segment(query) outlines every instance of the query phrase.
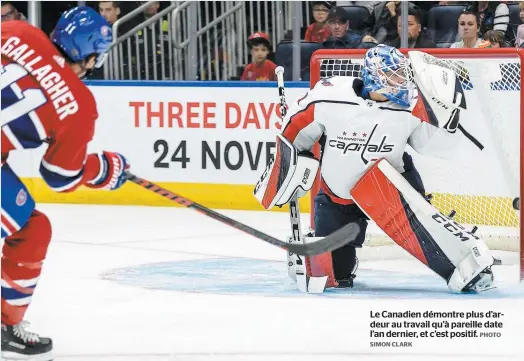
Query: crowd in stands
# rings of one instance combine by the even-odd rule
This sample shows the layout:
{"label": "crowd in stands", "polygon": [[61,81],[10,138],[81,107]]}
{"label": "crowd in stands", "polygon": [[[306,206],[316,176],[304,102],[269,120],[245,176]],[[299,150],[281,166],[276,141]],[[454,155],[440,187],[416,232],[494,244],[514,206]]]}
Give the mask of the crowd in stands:
{"label": "crowd in stands", "polygon": [[[407,26],[407,43],[409,48],[433,48],[437,47],[474,48],[518,47],[524,45],[524,2],[508,1],[414,1],[408,3]],[[334,1],[309,1],[311,18],[309,25],[303,27],[301,35],[301,79],[309,80],[308,68],[309,58],[316,49],[367,49],[383,43],[400,48],[402,41],[402,30],[401,1],[345,1],[338,4]],[[272,49],[270,37],[265,32],[257,31],[246,39],[252,62],[239,71],[238,80],[274,80],[274,70],[277,64],[288,68],[291,66],[293,47],[292,34],[288,34],[278,45],[275,54],[271,53]],[[151,26],[151,30],[145,34],[140,30],[135,38],[141,48],[147,45],[146,52],[149,56],[149,67],[155,67],[157,73],[168,73],[167,69],[162,69],[158,60],[162,54],[168,54],[168,27],[167,20],[159,24],[155,23]],[[128,2],[106,1],[94,2],[88,1],[87,4],[96,8],[110,24],[142,3],[134,1]],[[47,3],[55,3],[55,14],[42,19],[42,29],[48,33],[52,32],[52,24],[58,19],[60,12],[77,5],[77,2],[63,1],[61,2],[42,2],[42,7]],[[18,4],[28,2],[2,2],[2,21],[26,19],[22,10],[18,9]],[[164,2],[154,2],[143,12],[143,17],[121,29],[119,35],[124,34],[137,24],[144,21],[158,13]],[[138,72],[136,59],[122,59],[127,69]],[[103,73],[94,74],[94,78],[103,78]],[[52,13],[42,9],[42,15]]]}
{"label": "crowd in stands", "polygon": [[[524,44],[524,2],[496,1],[463,2],[455,1],[444,1],[436,2],[408,2],[408,41],[408,48],[484,48],[519,47]],[[400,9],[401,1],[377,2],[369,2],[367,7],[349,6],[338,6],[332,1],[316,1],[311,3],[314,21],[307,27],[301,46],[301,80],[309,80],[308,65],[311,54],[319,48],[332,49],[342,48],[351,49],[367,49],[380,44],[387,44],[400,49],[403,23]],[[292,45],[283,43],[277,48],[276,61],[278,65],[291,66],[288,60],[292,51]]]}

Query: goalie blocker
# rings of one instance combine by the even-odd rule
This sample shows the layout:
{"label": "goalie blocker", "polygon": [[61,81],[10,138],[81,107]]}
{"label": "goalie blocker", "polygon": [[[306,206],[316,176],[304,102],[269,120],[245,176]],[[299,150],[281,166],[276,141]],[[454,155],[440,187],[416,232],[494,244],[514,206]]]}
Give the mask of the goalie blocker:
{"label": "goalie blocker", "polygon": [[493,287],[493,275],[491,270],[494,260],[490,251],[484,241],[453,220],[445,216],[429,203],[385,160],[380,160],[369,169],[353,188],[350,193],[354,200],[359,206],[389,237],[440,276],[446,280],[449,288],[454,291],[483,291]]}
{"label": "goalie blocker", "polygon": [[261,178],[257,183],[254,190],[254,195],[266,210],[276,206],[282,206],[289,202],[295,194],[300,197],[306,194],[311,188],[314,182],[319,166],[319,162],[311,153],[299,153],[293,144],[286,139],[283,135],[278,134],[276,144],[276,153],[270,160]]}

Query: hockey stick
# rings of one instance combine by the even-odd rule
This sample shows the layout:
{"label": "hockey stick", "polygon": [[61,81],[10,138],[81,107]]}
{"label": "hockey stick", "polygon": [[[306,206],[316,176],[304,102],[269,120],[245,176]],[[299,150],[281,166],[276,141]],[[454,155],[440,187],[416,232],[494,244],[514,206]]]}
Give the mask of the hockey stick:
{"label": "hockey stick", "polygon": [[[288,272],[291,278],[296,280],[299,290],[303,292],[321,293],[324,291],[327,281],[328,276],[314,277],[307,275],[305,260],[301,256],[290,251],[287,256],[288,260]],[[295,193],[288,203],[289,207],[289,212],[291,227],[291,236],[288,243],[295,245],[303,245],[305,244],[300,221],[300,214],[297,194]],[[280,66],[275,69],[275,74],[277,78],[277,83],[279,94],[280,110],[283,121],[287,113],[287,106],[285,97],[284,78],[283,80],[284,68]]]}
{"label": "hockey stick", "polygon": [[287,250],[293,253],[306,256],[312,256],[324,253],[338,248],[357,236],[359,229],[358,225],[350,224],[338,230],[334,233],[317,241],[306,244],[292,244],[284,242],[244,224],[219,213],[159,186],[147,180],[140,178],[135,175],[128,172],[126,175],[126,179],[142,187],[160,195],[186,207],[191,208],[205,215],[235,228],[266,242]]}
{"label": "hockey stick", "polygon": [[[288,251],[287,257],[288,263],[288,271],[291,278],[296,280],[299,289],[303,292],[308,292],[308,281],[305,263],[301,256]],[[291,236],[289,239],[289,244],[304,244],[300,220],[300,213],[298,203],[298,197],[295,193],[288,203],[289,207],[289,213],[291,229]],[[282,66],[278,66],[275,70],[275,74],[277,79],[281,117],[282,121],[283,121],[287,113],[283,75],[285,70]]]}
{"label": "hockey stick", "polygon": [[282,121],[284,119],[287,113],[286,101],[285,97],[284,88],[284,81],[283,79],[284,69],[282,66],[278,66],[275,70],[275,73],[277,77],[277,83],[279,94],[280,107],[281,117]]}

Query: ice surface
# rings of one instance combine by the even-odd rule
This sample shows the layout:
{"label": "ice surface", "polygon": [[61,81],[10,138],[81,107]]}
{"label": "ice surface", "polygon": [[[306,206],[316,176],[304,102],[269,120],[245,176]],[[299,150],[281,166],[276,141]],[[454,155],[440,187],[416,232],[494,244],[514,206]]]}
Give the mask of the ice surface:
{"label": "ice surface", "polygon": [[[186,360],[190,361],[389,360],[470,360],[524,359],[524,288],[518,282],[517,266],[498,266],[495,270],[499,287],[489,292],[463,295],[450,293],[443,281],[416,261],[406,259],[361,261],[355,288],[350,290],[329,290],[321,295],[306,295],[297,291],[286,275],[285,252],[188,209],[155,207],[39,205],[39,209],[49,216],[53,224],[54,235],[42,276],[27,317],[35,331],[54,338],[56,360],[65,361],[105,360],[110,361],[163,361]],[[370,347],[370,329],[370,312],[393,311],[500,311],[504,325],[499,338],[414,339],[412,348],[389,347],[379,348]],[[288,216],[284,213],[223,211],[228,215],[284,240],[289,231]]]}

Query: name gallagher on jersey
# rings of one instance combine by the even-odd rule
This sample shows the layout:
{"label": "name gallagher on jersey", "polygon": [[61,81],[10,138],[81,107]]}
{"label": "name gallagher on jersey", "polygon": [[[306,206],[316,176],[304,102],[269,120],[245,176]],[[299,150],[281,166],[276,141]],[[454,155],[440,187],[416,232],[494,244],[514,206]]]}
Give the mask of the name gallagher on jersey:
{"label": "name gallagher on jersey", "polygon": [[369,137],[365,143],[359,142],[347,142],[340,140],[333,139],[328,142],[330,147],[339,149],[343,150],[342,154],[346,154],[348,152],[360,152],[362,161],[366,164],[370,161],[364,157],[364,152],[373,153],[388,153],[393,151],[394,144],[386,144],[387,136],[384,136],[379,144],[371,143],[372,137],[375,131],[377,126],[375,125]]}
{"label": "name gallagher on jersey", "polygon": [[49,64],[40,64],[42,61],[42,55],[35,56],[35,51],[26,44],[20,44],[21,40],[17,37],[10,37],[3,45],[1,49],[1,53],[19,64],[39,82],[42,89],[46,91],[61,121],[69,115],[75,114],[78,110],[78,104],[69,88],[59,73],[52,71],[53,67]]}

